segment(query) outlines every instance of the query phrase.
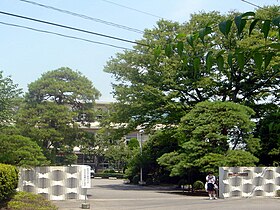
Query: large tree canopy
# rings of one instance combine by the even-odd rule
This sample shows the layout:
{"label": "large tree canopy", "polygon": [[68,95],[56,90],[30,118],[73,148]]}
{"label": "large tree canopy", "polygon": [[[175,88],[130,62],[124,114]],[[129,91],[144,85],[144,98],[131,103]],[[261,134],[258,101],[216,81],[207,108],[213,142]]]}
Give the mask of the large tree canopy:
{"label": "large tree canopy", "polygon": [[[267,101],[275,103],[279,102],[279,42],[278,38],[279,20],[273,10],[279,11],[279,7],[274,7],[270,10],[253,13],[221,15],[217,12],[211,13],[205,13],[193,15],[190,21],[184,24],[180,24],[163,20],[158,22],[157,26],[152,30],[146,30],[144,37],[140,42],[144,44],[135,46],[135,50],[118,54],[108,62],[105,71],[114,75],[117,81],[114,85],[114,93],[117,101],[114,105],[114,112],[111,122],[127,122],[133,128],[140,124],[153,125],[157,123],[171,124],[177,124],[182,116],[196,103],[207,100],[216,100],[242,102],[250,105]],[[265,19],[268,14],[274,19],[269,21]]]}
{"label": "large tree canopy", "polygon": [[[259,160],[251,154],[253,154],[259,151],[260,148],[259,139],[253,138],[252,132],[255,126],[253,122],[250,120],[255,111],[245,106],[230,102],[209,102],[205,101],[199,103],[186,115],[182,119],[180,127],[180,131],[177,135],[180,140],[179,146],[182,148],[174,152],[164,154],[159,160],[159,163],[169,167],[173,175],[180,175],[181,172],[189,168],[195,167],[205,170],[212,166],[216,168],[221,165],[228,166],[237,166],[236,163],[246,166],[253,166]],[[235,160],[232,156],[238,156],[238,154],[247,158]]]}
{"label": "large tree canopy", "polygon": [[59,164],[71,164],[76,158],[73,152],[73,147],[83,145],[80,141],[83,137],[82,131],[78,127],[77,122],[90,121],[93,117],[93,108],[94,102],[100,95],[99,91],[94,88],[92,82],[85,77],[80,72],[74,71],[68,68],[62,68],[44,73],[41,78],[30,84],[28,92],[26,95],[26,102],[19,113],[18,118],[18,124],[21,128],[24,135],[34,139],[43,150],[44,154],[54,163]]}
{"label": "large tree canopy", "polygon": [[33,102],[40,103],[44,101],[51,101],[60,104],[69,105],[73,110],[80,109],[83,104],[93,103],[100,96],[100,92],[96,89],[94,87],[91,81],[89,80],[78,71],[74,71],[67,67],[63,67],[56,70],[46,72],[37,80],[28,85],[28,90],[27,99]]}

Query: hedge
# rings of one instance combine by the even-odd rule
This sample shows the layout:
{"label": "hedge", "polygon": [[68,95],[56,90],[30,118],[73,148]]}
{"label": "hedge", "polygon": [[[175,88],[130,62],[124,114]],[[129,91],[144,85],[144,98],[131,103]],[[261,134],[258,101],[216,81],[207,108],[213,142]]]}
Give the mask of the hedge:
{"label": "hedge", "polygon": [[42,195],[38,195],[33,193],[27,192],[18,192],[14,197],[8,204],[8,208],[14,210],[56,210],[59,208],[57,207],[49,201],[45,199]]}
{"label": "hedge", "polygon": [[3,203],[8,200],[15,194],[18,183],[18,172],[17,168],[11,165],[3,164],[0,163],[0,203]]}
{"label": "hedge", "polygon": [[100,177],[105,179],[110,177],[114,177],[120,179],[124,178],[124,174],[120,173],[97,173],[93,176],[98,177]]}

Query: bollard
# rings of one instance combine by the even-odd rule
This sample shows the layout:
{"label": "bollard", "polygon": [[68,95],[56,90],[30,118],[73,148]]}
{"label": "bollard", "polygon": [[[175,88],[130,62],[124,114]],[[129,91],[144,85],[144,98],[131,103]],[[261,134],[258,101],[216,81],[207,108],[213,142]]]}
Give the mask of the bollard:
{"label": "bollard", "polygon": [[90,203],[82,203],[82,209],[90,209]]}

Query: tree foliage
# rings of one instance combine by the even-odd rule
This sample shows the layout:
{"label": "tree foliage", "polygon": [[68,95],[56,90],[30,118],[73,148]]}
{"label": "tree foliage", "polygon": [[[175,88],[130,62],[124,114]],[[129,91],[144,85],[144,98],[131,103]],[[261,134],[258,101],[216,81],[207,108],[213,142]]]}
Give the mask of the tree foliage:
{"label": "tree foliage", "polygon": [[12,79],[9,77],[4,77],[2,71],[0,71],[0,128],[10,125],[13,121],[13,117],[15,113],[18,104],[17,103],[21,90],[17,88],[17,85],[13,83]]}
{"label": "tree foliage", "polygon": [[34,140],[42,149],[46,157],[54,163],[58,161],[56,157],[58,154],[63,155],[64,153],[68,153],[71,155],[73,147],[76,145],[78,129],[77,125],[73,122],[74,114],[68,110],[70,109],[63,105],[58,105],[52,102],[47,101],[42,103],[30,106],[27,103],[20,111],[18,117],[18,121],[17,125],[22,129],[22,135],[27,136]]}
{"label": "tree foliage", "polygon": [[4,134],[0,135],[0,162],[6,164],[8,164],[16,166],[40,166],[45,165],[49,163],[46,158],[43,154],[41,148],[33,141],[29,138],[18,135],[2,135]]}
{"label": "tree foliage", "polygon": [[79,109],[82,104],[93,103],[95,99],[99,97],[100,94],[99,91],[94,88],[92,82],[85,77],[80,72],[71,70],[71,68],[63,67],[56,70],[46,72],[37,80],[29,85],[27,97],[31,102],[35,102],[40,103],[44,101],[52,101],[58,104],[66,104],[70,106],[74,110]]}
{"label": "tree foliage", "polygon": [[229,167],[241,167],[239,166],[250,167],[255,166],[259,159],[253,155],[249,152],[241,150],[228,150],[225,154],[211,153],[207,154],[203,157],[197,162],[199,167],[205,172],[207,172],[213,170],[217,173],[218,173],[218,168],[222,166]]}
{"label": "tree foliage", "polygon": [[258,155],[258,156],[260,160],[260,164],[268,166],[279,166],[280,162],[280,108],[276,106],[269,106],[268,109],[262,119],[258,122],[257,127],[257,132],[261,139],[261,148],[262,148]]}
{"label": "tree foliage", "polygon": [[74,146],[80,146],[83,135],[77,123],[82,123],[85,121],[90,121],[94,118],[93,107],[95,99],[99,97],[100,93],[93,86],[92,82],[85,77],[80,72],[74,71],[68,68],[62,68],[44,73],[41,78],[30,84],[25,98],[26,100],[19,113],[17,122],[25,136],[28,136],[36,141],[41,148],[48,159],[57,164],[70,164],[74,162],[77,157],[73,153]]}
{"label": "tree foliage", "polygon": [[[117,81],[114,85],[114,93],[117,101],[113,106],[114,113],[109,121],[119,123],[128,123],[127,130],[132,129],[139,125],[150,127],[159,123],[166,124],[178,124],[180,120],[196,103],[208,100],[232,101],[238,103],[245,103],[249,106],[266,101],[273,103],[279,102],[279,19],[274,13],[269,20],[265,19],[270,11],[250,12],[244,14],[236,13],[231,13],[222,16],[218,12],[195,14],[189,22],[181,24],[163,20],[158,22],[157,26],[151,30],[146,30],[143,39],[139,41],[151,47],[136,45],[134,51],[127,51],[118,54],[108,62],[105,71],[111,73]],[[279,11],[279,7],[271,7],[275,10]]]}
{"label": "tree foliage", "polygon": [[[177,138],[180,139],[179,146],[181,147],[176,152],[166,153],[157,160],[160,164],[169,168],[172,175],[180,175],[189,168],[199,168],[204,171],[206,171],[211,167],[217,168],[217,166],[235,166],[239,164],[242,165],[251,166],[255,165],[258,159],[252,155],[252,149],[254,152],[259,151],[259,139],[253,138],[252,133],[255,124],[250,119],[254,113],[252,109],[232,102],[209,102],[205,101],[197,104],[187,115],[183,117],[180,127],[180,133],[177,134]],[[235,158],[238,154],[242,157],[247,157],[245,158]]]}
{"label": "tree foliage", "polygon": [[[216,163],[230,165],[242,164],[242,160],[244,165],[255,165],[258,160],[254,155],[258,155],[261,147],[265,145],[256,130],[252,118],[258,121],[269,114],[268,110],[262,108],[274,105],[279,106],[279,81],[280,77],[279,36],[280,30],[279,6],[272,6],[252,12],[243,13],[231,12],[223,16],[218,12],[192,14],[190,21],[183,24],[162,20],[151,30],[146,30],[143,39],[138,41],[144,45],[136,45],[133,51],[127,51],[118,54],[108,62],[105,71],[111,73],[117,81],[113,86],[116,101],[113,106],[113,112],[108,122],[124,123],[124,133],[135,128],[140,125],[149,132],[158,124],[163,125],[164,129],[177,127],[181,123],[180,128],[189,132],[178,132],[176,138],[180,139],[179,149],[164,154],[158,159],[158,163],[170,170],[172,175],[181,175],[187,172],[190,168],[206,170],[208,162],[206,154]],[[278,154],[278,146],[273,143],[266,147],[271,149],[267,154]],[[247,159],[238,159],[234,163],[234,157],[239,154]],[[224,163],[218,160],[223,157]],[[268,118],[274,126],[272,118]],[[272,142],[279,140],[273,138]]]}
{"label": "tree foliage", "polygon": [[[199,103],[186,115],[181,119],[181,126],[180,128],[185,134],[186,139],[193,141],[201,141],[206,143],[214,149],[211,151],[222,152],[226,152],[230,147],[233,151],[238,148],[243,148],[247,150],[251,150],[255,151],[252,145],[247,145],[253,142],[251,141],[252,137],[253,139],[252,132],[255,126],[255,123],[251,121],[251,117],[254,115],[254,111],[251,108],[231,102],[210,102],[206,101]],[[257,141],[254,145],[258,145],[258,140],[254,139]]]}
{"label": "tree foliage", "polygon": [[133,150],[135,148],[139,148],[140,147],[139,142],[136,138],[131,138],[127,144],[127,145],[129,148],[129,149]]}
{"label": "tree foliage", "polygon": [[159,130],[154,133],[147,141],[143,143],[143,147],[142,156],[139,149],[136,149],[133,156],[128,163],[128,167],[126,171],[126,175],[132,180],[133,176],[139,172],[141,166],[143,169],[143,176],[144,180],[149,179],[151,183],[166,182],[169,177],[170,172],[163,167],[158,164],[157,159],[166,153],[169,153],[173,151],[178,149],[178,139],[174,136],[176,133],[176,129],[171,130],[165,130],[163,131]]}
{"label": "tree foliage", "polygon": [[132,156],[132,150],[123,143],[121,143],[117,145],[112,145],[108,147],[108,148],[105,152],[104,157],[105,155],[106,160],[108,160],[110,166],[114,168],[114,169],[118,171],[122,171],[126,166],[129,158]]}
{"label": "tree foliage", "polygon": [[1,181],[0,190],[0,207],[1,209],[2,205],[10,199],[11,199],[14,194],[15,194],[18,183],[18,171],[16,167],[14,166],[0,163],[0,183]]}

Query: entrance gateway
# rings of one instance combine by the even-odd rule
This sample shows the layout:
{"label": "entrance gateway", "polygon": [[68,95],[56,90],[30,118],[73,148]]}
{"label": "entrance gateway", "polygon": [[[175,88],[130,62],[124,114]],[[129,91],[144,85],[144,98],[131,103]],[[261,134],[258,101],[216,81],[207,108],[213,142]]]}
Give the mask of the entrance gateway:
{"label": "entrance gateway", "polygon": [[91,187],[91,183],[90,166],[84,165],[75,165],[71,166],[52,166],[29,168],[20,168],[18,190],[21,191],[32,192],[36,194],[40,194],[49,200],[64,200],[73,199],[82,200],[86,200],[87,193],[87,189]]}
{"label": "entrance gateway", "polygon": [[280,167],[219,167],[219,198],[242,197],[254,197],[258,196],[267,197],[275,197],[277,190],[280,190]]}

